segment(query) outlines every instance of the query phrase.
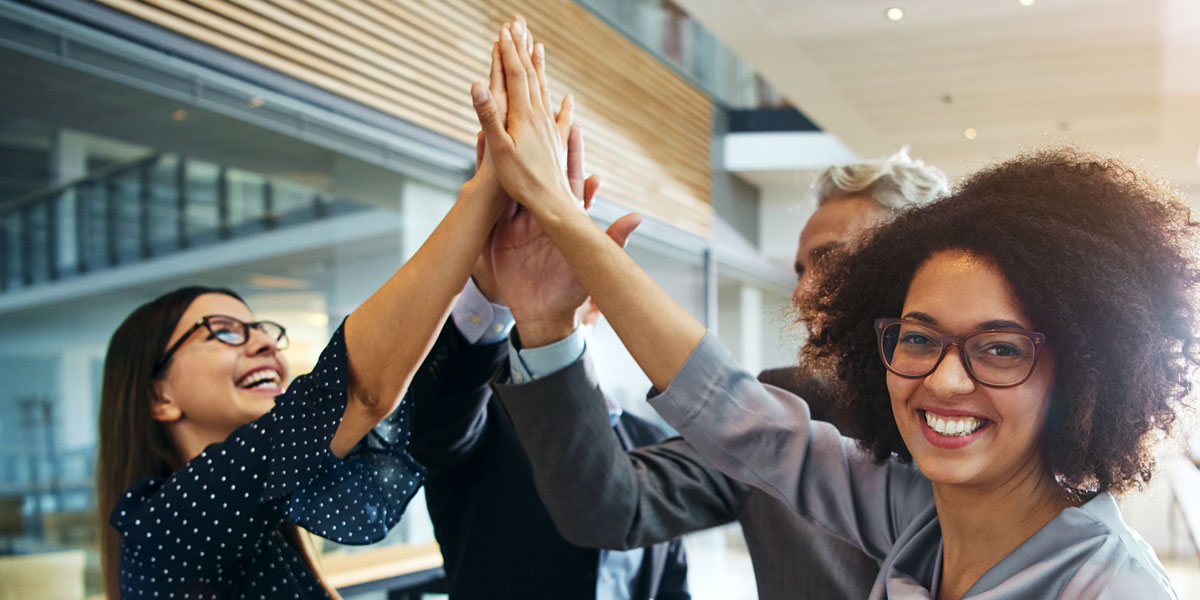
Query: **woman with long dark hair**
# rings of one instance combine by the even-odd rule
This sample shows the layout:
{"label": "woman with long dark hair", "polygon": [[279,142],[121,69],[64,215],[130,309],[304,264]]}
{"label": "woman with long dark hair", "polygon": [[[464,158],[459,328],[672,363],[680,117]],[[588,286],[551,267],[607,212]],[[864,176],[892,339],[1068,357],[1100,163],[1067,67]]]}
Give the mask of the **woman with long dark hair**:
{"label": "woman with long dark hair", "polygon": [[657,389],[655,408],[719,470],[779,497],[796,511],[861,548],[882,564],[870,598],[1174,598],[1174,590],[1153,552],[1122,520],[1114,497],[1150,479],[1154,444],[1168,432],[1200,362],[1196,346],[1197,232],[1187,206],[1167,188],[1120,162],[1069,149],[1025,155],[974,175],[951,197],[903,214],[847,253],[828,257],[803,308],[811,334],[805,362],[834,376],[862,446],[827,424],[811,420],[803,400],[760,382],[733,362],[729,352],[568,201],[549,113],[524,42],[526,28],[509,25],[500,34],[509,109],[502,113],[477,83],[475,105],[503,186],[553,241]]}
{"label": "woman with long dark hair", "polygon": [[[337,598],[337,592],[323,581],[302,529],[341,543],[362,544],[380,540],[397,521],[422,480],[423,469],[407,454],[409,404],[401,401],[475,264],[477,275],[489,276],[490,262],[485,243],[506,202],[489,161],[481,160],[475,176],[462,187],[456,204],[413,257],[342,323],[312,370],[284,388],[290,373],[280,350],[288,343],[283,325],[257,319],[238,295],[224,288],[185,287],[166,294],[136,309],[113,334],[106,357],[101,403],[97,491],[102,533],[100,554],[109,598]],[[563,110],[559,130],[569,130],[570,110]],[[431,365],[430,372],[445,372],[445,365]],[[497,63],[492,78],[500,85]]]}

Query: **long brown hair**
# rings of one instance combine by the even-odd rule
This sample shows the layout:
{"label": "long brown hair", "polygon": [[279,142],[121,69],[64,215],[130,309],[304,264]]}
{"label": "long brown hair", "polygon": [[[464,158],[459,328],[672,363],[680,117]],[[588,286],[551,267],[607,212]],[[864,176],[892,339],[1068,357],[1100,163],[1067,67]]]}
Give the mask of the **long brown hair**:
{"label": "long brown hair", "polygon": [[[120,599],[120,535],[109,523],[110,514],[122,496],[135,482],[148,477],[167,478],[182,462],[165,427],[152,417],[151,404],[155,397],[155,365],[164,351],[180,318],[197,297],[207,294],[224,294],[245,303],[239,295],[229,289],[189,286],[174,290],[140,306],[127,317],[113,334],[106,353],[100,402],[98,462],[96,472],[97,511],[99,521],[101,567],[107,596],[114,600]],[[304,543],[301,529],[290,523],[281,528],[284,537],[327,589],[316,566],[316,558],[310,546]]]}

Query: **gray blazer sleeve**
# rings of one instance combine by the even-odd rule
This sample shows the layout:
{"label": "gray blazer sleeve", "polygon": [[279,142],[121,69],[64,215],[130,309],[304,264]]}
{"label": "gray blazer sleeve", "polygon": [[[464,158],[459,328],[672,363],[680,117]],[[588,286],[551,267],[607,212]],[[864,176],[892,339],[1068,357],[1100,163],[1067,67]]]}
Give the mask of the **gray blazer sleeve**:
{"label": "gray blazer sleeve", "polygon": [[673,438],[662,443],[626,452],[613,431],[590,356],[586,355],[563,370],[528,383],[513,385],[497,380],[492,386],[508,413],[532,467],[537,491],[560,533],[571,543],[586,547],[626,549],[664,542],[686,533],[732,522],[750,487],[725,476],[708,464],[683,438]]}
{"label": "gray blazer sleeve", "polygon": [[831,425],[810,419],[806,403],[784,390],[762,384],[736,364],[724,346],[710,333],[702,340],[665,392],[649,401],[710,463],[727,475],[761,489],[774,496],[805,517],[881,560],[906,525],[932,501],[929,483],[912,466],[890,461],[879,464]]}

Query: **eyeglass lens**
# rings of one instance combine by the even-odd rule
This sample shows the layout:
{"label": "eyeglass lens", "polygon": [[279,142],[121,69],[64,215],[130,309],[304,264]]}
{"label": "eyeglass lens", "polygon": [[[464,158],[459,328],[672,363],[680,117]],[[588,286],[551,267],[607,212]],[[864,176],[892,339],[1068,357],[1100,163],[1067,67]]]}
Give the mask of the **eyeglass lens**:
{"label": "eyeglass lens", "polygon": [[249,327],[253,327],[261,331],[275,341],[278,349],[285,349],[288,345],[288,339],[282,326],[276,323],[268,321],[247,324],[232,318],[217,316],[207,318],[207,326],[214,336],[220,341],[227,344],[237,346],[247,343],[249,332]]}
{"label": "eyeglass lens", "polygon": [[[1035,344],[1029,337],[1017,333],[989,332],[970,336],[960,349],[967,369],[974,377],[985,384],[998,385],[1012,385],[1025,379],[1032,368],[1035,355]],[[935,369],[943,352],[943,336],[935,330],[910,323],[892,323],[883,330],[881,344],[884,358],[890,368],[902,375],[916,377],[928,375]]]}

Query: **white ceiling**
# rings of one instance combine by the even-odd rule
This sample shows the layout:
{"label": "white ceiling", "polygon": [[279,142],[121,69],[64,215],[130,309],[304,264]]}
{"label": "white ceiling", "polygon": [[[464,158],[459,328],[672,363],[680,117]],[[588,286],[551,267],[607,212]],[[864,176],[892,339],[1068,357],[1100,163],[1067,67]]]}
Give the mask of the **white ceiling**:
{"label": "white ceiling", "polygon": [[[838,136],[862,157],[882,156],[907,143],[914,154],[958,177],[986,164],[1040,146],[1068,141],[1129,159],[1166,178],[1197,200],[1200,194],[1200,0],[1037,0],[1029,7],[1012,0],[674,0],[749,63],[822,128]],[[896,22],[884,17],[888,7],[902,7],[906,17]],[[973,141],[963,135],[968,127],[978,131]]]}

